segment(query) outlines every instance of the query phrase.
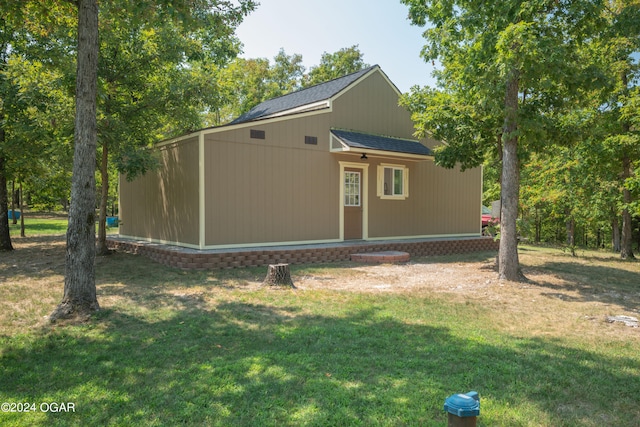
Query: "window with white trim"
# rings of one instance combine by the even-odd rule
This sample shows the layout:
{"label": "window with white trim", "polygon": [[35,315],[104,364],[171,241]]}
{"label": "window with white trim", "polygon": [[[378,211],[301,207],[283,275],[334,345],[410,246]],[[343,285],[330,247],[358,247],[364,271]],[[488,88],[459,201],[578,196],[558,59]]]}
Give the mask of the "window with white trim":
{"label": "window with white trim", "polygon": [[378,166],[378,180],[377,196],[383,199],[404,199],[408,197],[408,168],[403,165],[398,165],[382,164]]}

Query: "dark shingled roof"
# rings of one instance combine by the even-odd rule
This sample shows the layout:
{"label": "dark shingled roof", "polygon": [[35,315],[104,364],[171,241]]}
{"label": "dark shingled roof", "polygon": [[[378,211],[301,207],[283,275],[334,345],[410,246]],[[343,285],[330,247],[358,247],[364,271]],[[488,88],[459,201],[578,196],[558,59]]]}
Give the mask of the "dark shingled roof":
{"label": "dark shingled roof", "polygon": [[433,156],[432,151],[418,141],[384,136],[367,134],[344,130],[332,129],[330,132],[351,148],[356,148],[396,152],[400,153],[421,155],[428,156]]}
{"label": "dark shingled roof", "polygon": [[238,124],[257,120],[277,113],[286,111],[331,98],[353,83],[367,73],[378,66],[376,65],[366,69],[323,83],[307,88],[276,98],[265,101],[255,107],[248,112],[242,115],[229,124]]}

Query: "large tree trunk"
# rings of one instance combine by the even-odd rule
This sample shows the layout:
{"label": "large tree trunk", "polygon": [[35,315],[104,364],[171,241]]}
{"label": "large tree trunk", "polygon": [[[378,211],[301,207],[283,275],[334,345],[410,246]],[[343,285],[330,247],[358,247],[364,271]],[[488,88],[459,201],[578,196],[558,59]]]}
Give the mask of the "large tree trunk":
{"label": "large tree trunk", "polygon": [[76,91],[76,108],[74,142],[74,156],[66,256],[66,265],[63,300],[49,318],[53,321],[60,318],[84,315],[99,309],[96,293],[95,274],[95,164],[97,137],[96,110],[98,42],[98,7],[97,0],[78,0],[78,37]]}
{"label": "large tree trunk", "polygon": [[106,241],[106,225],[107,207],[109,186],[108,167],[108,145],[105,139],[102,144],[102,156],[100,173],[101,171],[101,195],[99,217],[97,252],[100,255],[105,255],[109,253]]}
{"label": "large tree trunk", "polygon": [[[7,183],[5,165],[5,159],[2,153],[0,151],[0,251],[10,251],[14,249],[11,242],[8,215],[8,200]],[[4,142],[4,129],[0,128],[0,144]]]}
{"label": "large tree trunk", "polygon": [[518,95],[519,77],[519,72],[514,69],[510,74],[507,83],[505,98],[505,118],[503,132],[503,156],[502,161],[500,239],[498,259],[498,271],[500,280],[518,281],[523,278],[520,270],[517,247],[518,243],[516,224],[518,212],[519,188],[519,162],[517,152],[518,139],[517,134]]}

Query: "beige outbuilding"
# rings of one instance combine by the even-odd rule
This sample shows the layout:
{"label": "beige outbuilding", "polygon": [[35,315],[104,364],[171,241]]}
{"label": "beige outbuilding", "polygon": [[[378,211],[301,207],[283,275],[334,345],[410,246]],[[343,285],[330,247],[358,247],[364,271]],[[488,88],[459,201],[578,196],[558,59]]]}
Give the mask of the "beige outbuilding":
{"label": "beige outbuilding", "polygon": [[342,242],[352,240],[391,240],[436,237],[481,237],[482,170],[478,168],[463,171],[445,169],[434,164],[432,150],[438,142],[428,139],[416,140],[409,112],[398,105],[400,92],[377,65],[355,73],[264,102],[227,125],[205,129],[157,144],[162,167],[130,182],[120,177],[120,237],[200,249],[216,249]]}

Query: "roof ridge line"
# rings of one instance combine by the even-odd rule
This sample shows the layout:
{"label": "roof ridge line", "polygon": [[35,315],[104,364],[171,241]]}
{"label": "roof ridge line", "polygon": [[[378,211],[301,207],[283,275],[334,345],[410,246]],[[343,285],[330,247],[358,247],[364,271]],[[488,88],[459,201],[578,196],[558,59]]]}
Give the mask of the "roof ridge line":
{"label": "roof ridge line", "polygon": [[265,100],[230,122],[232,124],[236,124],[253,121],[295,108],[325,100],[330,100],[347,89],[364,77],[380,69],[379,65],[374,65],[340,77],[283,95]]}
{"label": "roof ridge line", "polygon": [[356,74],[361,73],[365,71],[369,71],[375,67],[379,67],[377,64],[372,66],[338,77],[319,83],[314,84],[314,85],[302,88],[295,91],[291,92],[272,98],[270,98],[262,102],[274,100],[291,95],[297,94],[301,92],[315,88],[318,86],[330,83],[340,79],[346,78]]}

